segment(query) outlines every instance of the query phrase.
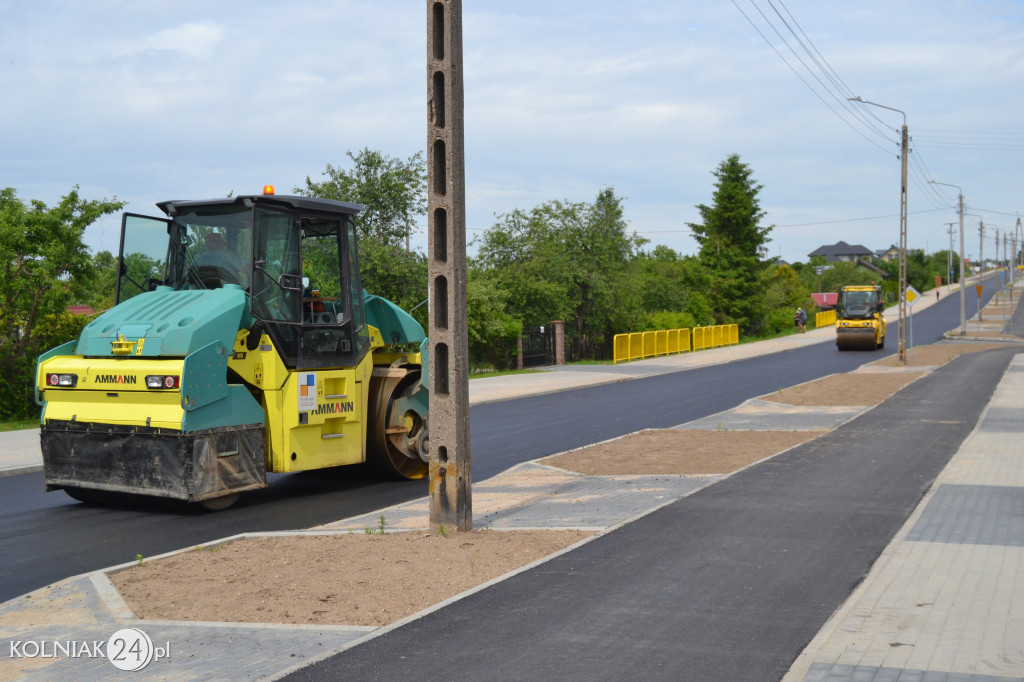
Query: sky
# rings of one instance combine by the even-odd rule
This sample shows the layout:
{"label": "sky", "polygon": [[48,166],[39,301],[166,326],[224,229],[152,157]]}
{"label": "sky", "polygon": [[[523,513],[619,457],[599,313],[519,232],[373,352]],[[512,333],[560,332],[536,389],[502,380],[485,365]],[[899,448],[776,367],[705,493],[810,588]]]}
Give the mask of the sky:
{"label": "sky", "polygon": [[[500,215],[553,200],[592,201],[607,186],[623,199],[630,231],[682,254],[697,252],[687,223],[700,221],[696,205],[712,203],[715,168],[733,152],[752,169],[769,233],[768,255],[805,263],[812,249],[841,240],[879,251],[899,242],[900,184],[899,131],[905,114],[909,131],[908,246],[932,253],[948,248],[959,190],[929,180],[960,186],[966,199],[966,253],[973,261],[979,249],[979,221],[985,222],[985,255],[992,255],[996,230],[1013,232],[1023,208],[1024,3],[1020,0],[650,0],[468,1],[463,4],[467,235],[478,240]],[[21,199],[55,204],[76,185],[84,199],[120,198],[131,212],[158,216],[157,201],[259,193],[268,182],[285,195],[311,178],[320,179],[327,164],[348,167],[346,152],[369,148],[404,159],[426,148],[426,3],[409,0],[167,1],[0,0],[0,187],[13,187]],[[87,229],[89,247],[116,251],[121,218],[110,215]],[[425,251],[426,218],[411,243]],[[853,95],[883,106],[850,104]]]}

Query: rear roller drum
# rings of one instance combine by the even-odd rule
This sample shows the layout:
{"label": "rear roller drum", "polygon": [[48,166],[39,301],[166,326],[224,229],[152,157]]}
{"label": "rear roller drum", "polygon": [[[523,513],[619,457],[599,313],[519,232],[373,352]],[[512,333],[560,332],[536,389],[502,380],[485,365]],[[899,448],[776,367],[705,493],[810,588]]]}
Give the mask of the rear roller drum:
{"label": "rear roller drum", "polygon": [[373,466],[386,475],[406,479],[421,479],[427,475],[429,459],[425,388],[419,385],[419,369],[391,367],[374,369],[371,381],[369,401],[370,413],[367,428],[368,460]]}

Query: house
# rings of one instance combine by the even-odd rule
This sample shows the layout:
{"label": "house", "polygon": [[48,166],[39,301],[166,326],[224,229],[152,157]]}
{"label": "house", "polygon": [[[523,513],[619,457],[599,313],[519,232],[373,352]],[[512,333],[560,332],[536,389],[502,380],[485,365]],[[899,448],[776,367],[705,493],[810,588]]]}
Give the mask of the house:
{"label": "house", "polygon": [[66,311],[71,313],[77,315],[87,316],[95,314],[95,310],[91,306],[85,305],[73,305],[66,307]]}
{"label": "house", "polygon": [[875,251],[875,258],[884,262],[889,262],[895,260],[899,257],[899,249],[893,245],[886,250]]}
{"label": "house", "polygon": [[825,257],[828,263],[841,262],[856,262],[860,259],[865,258],[871,258],[875,256],[874,252],[861,245],[851,245],[843,241],[840,241],[833,245],[822,246],[808,254],[809,258],[821,256]]}

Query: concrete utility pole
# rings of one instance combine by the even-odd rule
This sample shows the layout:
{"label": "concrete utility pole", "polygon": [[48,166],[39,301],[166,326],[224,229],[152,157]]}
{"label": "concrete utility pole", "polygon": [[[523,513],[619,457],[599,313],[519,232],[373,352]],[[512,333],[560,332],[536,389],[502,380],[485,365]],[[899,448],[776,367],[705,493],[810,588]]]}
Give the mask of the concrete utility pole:
{"label": "concrete utility pole", "polygon": [[906,325],[908,310],[906,298],[907,278],[906,250],[907,244],[907,186],[909,146],[908,131],[904,116],[904,123],[901,130],[901,193],[899,279],[899,313],[898,346],[897,356],[899,364],[906,364]]}
{"label": "concrete utility pole", "polygon": [[960,303],[960,336],[966,335],[966,296],[965,289],[966,285],[965,266],[964,205],[963,191],[959,186],[930,180],[929,183],[953,187],[958,190],[959,219],[960,238],[959,255]]}
{"label": "concrete utility pole", "polygon": [[900,364],[906,364],[906,325],[908,308],[906,299],[907,277],[906,252],[907,240],[907,185],[909,142],[908,129],[906,123],[906,114],[901,110],[864,100],[858,96],[847,99],[868,104],[900,113],[903,117],[903,124],[901,130],[901,195],[900,218],[899,273],[898,298],[898,344],[897,357]]}
{"label": "concrete utility pole", "polygon": [[429,325],[430,351],[430,419],[429,520],[431,532],[449,530],[462,532],[472,530],[471,481],[468,388],[468,324],[467,320],[464,125],[461,0],[427,0],[428,180],[428,280],[430,299]]}
{"label": "concrete utility pole", "polygon": [[953,273],[952,264],[953,242],[953,236],[954,232],[953,227],[956,223],[945,223],[947,226],[947,232],[949,236],[949,246],[947,254],[947,287],[951,286]]}
{"label": "concrete utility pole", "polygon": [[979,220],[979,274],[983,276],[984,272],[983,241],[984,239],[984,227],[983,220]]}
{"label": "concrete utility pole", "polygon": [[[983,220],[979,219],[979,283],[983,282],[984,268],[983,246],[984,234],[984,227]],[[983,315],[981,303],[981,297],[979,293],[978,302],[978,307],[979,329],[983,319]]]}
{"label": "concrete utility pole", "polygon": [[[1021,226],[1021,219],[1017,217],[1017,225],[1014,229],[1014,268],[1016,269],[1017,265],[1020,264],[1020,257],[1018,249],[1024,250],[1024,227]],[[1020,233],[1020,241],[1017,240],[1018,233]]]}

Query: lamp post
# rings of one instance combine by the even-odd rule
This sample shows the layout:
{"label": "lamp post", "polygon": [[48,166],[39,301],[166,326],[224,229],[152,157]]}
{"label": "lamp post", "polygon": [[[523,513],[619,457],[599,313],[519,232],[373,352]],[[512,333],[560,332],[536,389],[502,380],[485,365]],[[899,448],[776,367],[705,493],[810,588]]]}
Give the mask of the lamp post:
{"label": "lamp post", "polygon": [[961,337],[966,335],[965,316],[966,307],[965,298],[965,288],[966,284],[965,279],[964,252],[964,203],[962,189],[956,185],[930,180],[929,183],[934,184],[948,186],[958,189],[958,196],[960,231],[960,333]]}
{"label": "lamp post", "polygon": [[907,186],[908,164],[908,131],[906,123],[906,114],[901,110],[865,100],[858,96],[847,99],[864,104],[868,104],[900,113],[903,118],[903,124],[901,130],[901,190],[900,223],[899,270],[898,333],[898,348],[897,355],[899,364],[906,364],[906,325],[907,313],[906,290],[906,276],[907,272],[906,259],[907,231]]}

